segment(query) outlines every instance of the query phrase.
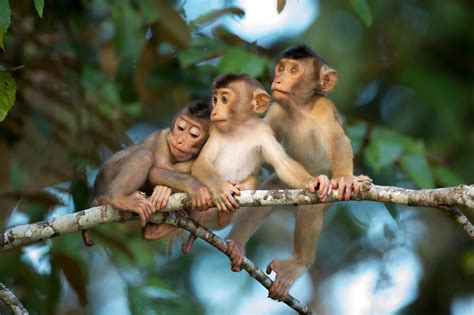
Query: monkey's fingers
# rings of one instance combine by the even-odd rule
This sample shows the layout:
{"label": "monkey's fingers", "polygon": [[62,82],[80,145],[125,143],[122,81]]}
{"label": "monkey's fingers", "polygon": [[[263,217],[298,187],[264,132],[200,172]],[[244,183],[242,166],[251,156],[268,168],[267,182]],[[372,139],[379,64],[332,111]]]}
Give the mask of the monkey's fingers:
{"label": "monkey's fingers", "polygon": [[144,228],[147,222],[147,218],[145,214],[145,210],[143,209],[139,210],[137,212],[139,216],[142,228],[143,226]]}
{"label": "monkey's fingers", "polygon": [[163,199],[160,209],[161,209],[165,208],[168,203],[169,198],[172,192],[171,188],[167,187],[166,188]]}
{"label": "monkey's fingers", "polygon": [[231,185],[230,188],[231,193],[235,195],[240,195],[241,193],[241,192],[238,187]]}
{"label": "monkey's fingers", "polygon": [[346,187],[345,182],[343,178],[341,178],[338,184],[338,200],[342,201],[344,196],[344,192]]}
{"label": "monkey's fingers", "polygon": [[338,181],[334,179],[331,179],[331,185],[333,189],[337,189],[338,187]]}
{"label": "monkey's fingers", "polygon": [[234,211],[240,207],[239,203],[237,201],[234,197],[233,195],[228,195],[227,198],[227,200],[231,203],[232,207],[232,211]]}
{"label": "monkey's fingers", "polygon": [[360,191],[360,187],[359,182],[357,178],[354,178],[353,181],[353,188],[355,193],[358,193]]}
{"label": "monkey's fingers", "polygon": [[225,205],[225,211],[229,212],[230,213],[235,211],[235,210],[234,206],[232,202],[233,198],[232,195],[229,194],[224,196],[223,201]]}
{"label": "monkey's fingers", "polygon": [[346,183],[345,190],[345,200],[348,201],[350,200],[350,197],[352,189],[352,181],[348,181],[350,182]]}

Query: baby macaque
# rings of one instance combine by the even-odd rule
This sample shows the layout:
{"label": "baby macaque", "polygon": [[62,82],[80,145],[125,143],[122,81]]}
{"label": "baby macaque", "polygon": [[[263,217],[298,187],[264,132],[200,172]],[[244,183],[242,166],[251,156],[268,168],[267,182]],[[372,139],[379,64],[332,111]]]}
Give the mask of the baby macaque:
{"label": "baby macaque", "polygon": [[[143,233],[145,239],[153,239],[162,237],[176,228],[165,224],[158,225],[147,222],[151,215],[166,205],[168,198],[171,193],[171,188],[189,193],[191,197],[193,209],[203,211],[212,206],[212,199],[206,187],[190,175],[191,165],[208,138],[210,121],[210,112],[209,103],[202,101],[196,101],[191,103],[178,113],[170,129],[156,131],[142,142],[129,147],[116,153],[102,165],[96,178],[92,193],[91,206],[110,205],[118,209],[137,213],[140,217],[141,225],[145,227]],[[139,191],[148,183],[155,187],[149,199]],[[83,230],[83,237],[86,245],[90,246],[94,243],[88,239],[87,230]]]}
{"label": "baby macaque", "polygon": [[[312,174],[324,174],[333,177],[332,187],[338,190],[339,199],[349,200],[351,191],[359,191],[359,181],[370,179],[364,176],[353,177],[353,153],[350,141],[343,130],[338,112],[334,104],[323,94],[334,89],[338,75],[319,55],[306,46],[302,45],[285,51],[277,61],[272,86],[272,96],[276,103],[270,109],[265,118],[271,128],[275,132],[277,139],[285,143],[289,155],[304,166]],[[288,259],[275,259],[267,266],[267,273],[276,272],[276,278],[269,292],[271,298],[279,300],[284,299],[293,283],[315,260],[317,244],[322,228],[324,210],[331,205],[325,204],[298,206],[294,232],[294,246],[293,255]],[[228,236],[229,254],[234,272],[240,270],[243,257],[245,244],[271,210],[270,206],[255,211],[248,209],[240,209],[241,213]],[[287,186],[272,175],[260,189],[281,189]]]}
{"label": "baby macaque", "polygon": [[[275,138],[271,128],[257,116],[268,109],[270,97],[259,82],[250,76],[243,74],[227,74],[216,79],[213,86],[211,124],[209,132],[209,138],[193,164],[191,174],[208,187],[217,208],[217,214],[213,211],[192,214],[191,217],[201,224],[211,229],[221,228],[230,222],[231,215],[239,206],[234,197],[240,194],[239,189],[256,189],[262,164],[266,162],[272,165],[278,175],[289,187],[298,188],[309,188],[313,193],[318,186],[321,197],[326,196],[332,189],[329,179],[324,175],[317,177],[312,176],[298,163],[288,157],[283,148]],[[193,244],[190,240],[187,249]]]}

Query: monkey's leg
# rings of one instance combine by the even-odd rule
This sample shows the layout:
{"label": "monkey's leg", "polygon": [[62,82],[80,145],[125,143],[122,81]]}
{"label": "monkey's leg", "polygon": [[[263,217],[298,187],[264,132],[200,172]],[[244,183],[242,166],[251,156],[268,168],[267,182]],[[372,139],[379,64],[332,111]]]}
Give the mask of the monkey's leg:
{"label": "monkey's leg", "polygon": [[[232,271],[241,271],[241,264],[245,255],[245,246],[247,242],[259,227],[264,219],[269,215],[273,208],[271,207],[259,207],[258,209],[250,208],[241,208],[237,211],[235,220],[234,221],[232,229],[226,237],[229,247],[228,254],[231,261],[231,267]],[[284,183],[280,181],[276,174],[272,174],[258,189],[274,189],[279,188],[283,189],[288,187]]]}
{"label": "monkey's leg", "polygon": [[322,204],[318,205],[312,205],[298,206],[294,232],[294,243],[293,256],[287,260],[275,259],[267,266],[267,274],[275,270],[276,278],[269,292],[270,297],[277,300],[282,300],[287,296],[289,289],[297,278],[313,263],[315,259],[318,240],[323,227],[323,222],[324,210],[331,206],[328,204]]}
{"label": "monkey's leg", "polygon": [[119,169],[115,177],[110,184],[108,192],[104,195],[98,197],[97,200],[100,205],[109,204],[118,209],[135,212],[139,214],[142,226],[144,226],[148,218],[154,211],[150,202],[142,195],[137,191],[145,182],[149,172],[154,162],[153,153],[147,149],[142,149],[135,152],[116,166]]}

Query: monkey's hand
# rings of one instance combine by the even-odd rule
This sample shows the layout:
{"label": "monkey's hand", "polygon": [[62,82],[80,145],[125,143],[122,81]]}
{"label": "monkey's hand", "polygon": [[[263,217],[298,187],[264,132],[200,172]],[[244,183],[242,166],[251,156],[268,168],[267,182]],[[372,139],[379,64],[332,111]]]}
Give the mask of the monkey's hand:
{"label": "monkey's hand", "polygon": [[190,196],[192,201],[192,209],[195,210],[201,211],[205,211],[212,207],[213,206],[213,202],[209,191],[207,187],[201,185],[195,188],[191,191],[189,191]]}
{"label": "monkey's hand", "polygon": [[167,204],[172,191],[172,189],[166,186],[156,185],[158,186],[155,186],[152,194],[149,199],[149,200],[153,206],[153,213],[160,210],[166,206]]}
{"label": "monkey's hand", "polygon": [[370,178],[364,175],[360,175],[356,177],[351,175],[349,176],[342,176],[331,179],[331,184],[333,189],[338,189],[338,199],[341,200],[345,199],[346,201],[350,200],[350,197],[352,190],[357,193],[360,191],[360,186],[359,182],[368,181],[373,182]]}
{"label": "monkey's hand", "polygon": [[312,178],[308,181],[307,188],[313,193],[315,193],[317,189],[318,191],[319,197],[322,201],[323,200],[332,192],[332,187],[331,182],[327,176],[325,175],[319,175],[318,177]]}
{"label": "monkey's hand", "polygon": [[297,278],[305,271],[306,267],[302,264],[292,259],[285,260],[275,259],[270,262],[271,263],[267,266],[266,273],[270,275],[273,270],[276,274],[275,279],[269,291],[268,297],[280,301],[286,298],[288,294],[289,289]]}
{"label": "monkey's hand", "polygon": [[227,254],[228,255],[230,260],[231,260],[231,270],[235,272],[237,272],[241,270],[242,269],[242,265],[243,259],[245,255],[245,250],[241,243],[239,241],[232,239],[228,239],[227,242],[228,247]]}
{"label": "monkey's hand", "polygon": [[239,203],[235,200],[234,195],[240,195],[240,190],[229,182],[225,182],[222,186],[211,190],[214,201],[214,203],[219,211],[224,211],[229,213],[234,211],[239,208]]}

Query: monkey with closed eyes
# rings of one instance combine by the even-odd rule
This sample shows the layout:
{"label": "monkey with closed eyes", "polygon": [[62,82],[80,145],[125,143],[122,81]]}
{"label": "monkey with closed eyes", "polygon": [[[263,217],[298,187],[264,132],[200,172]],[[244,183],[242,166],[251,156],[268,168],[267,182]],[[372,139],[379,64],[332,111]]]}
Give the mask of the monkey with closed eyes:
{"label": "monkey with closed eyes", "polygon": [[[251,76],[243,74],[226,74],[216,79],[213,84],[211,123],[208,140],[193,164],[191,174],[209,189],[217,210],[190,214],[196,221],[211,229],[215,229],[227,225],[231,218],[233,213],[239,206],[233,195],[239,195],[241,189],[256,189],[262,164],[267,161],[275,170],[278,177],[291,188],[309,188],[313,193],[317,188],[321,197],[327,196],[332,188],[328,177],[324,175],[314,177],[307,172],[303,166],[288,156],[281,145],[275,138],[272,129],[257,115],[266,112],[270,102],[270,97],[261,84]],[[193,240],[188,240],[187,246],[183,247],[183,252],[188,252]]]}
{"label": "monkey with closed eyes", "polygon": [[[301,164],[312,174],[324,174],[332,177],[331,183],[333,188],[338,190],[339,199],[350,200],[351,190],[359,191],[359,181],[370,179],[364,176],[353,177],[353,153],[350,141],[343,130],[338,112],[333,103],[324,94],[334,88],[338,75],[322,58],[307,46],[302,45],[287,50],[282,53],[275,66],[274,79],[272,85],[272,96],[275,102],[264,119],[275,133],[277,139],[285,144],[289,156]],[[267,268],[267,273],[276,272],[276,278],[269,292],[269,297],[279,300],[285,299],[293,282],[315,261],[317,242],[323,226],[323,212],[331,205],[325,204],[297,206],[292,255],[289,259],[273,259]],[[229,254],[233,271],[240,271],[244,253],[244,246],[263,220],[271,211],[272,207],[264,207],[256,211],[249,209],[241,209],[232,229],[227,237],[229,245]],[[263,185],[260,189],[277,189],[288,188],[274,174]]]}
{"label": "monkey with closed eyes", "polygon": [[[203,211],[212,206],[212,200],[206,187],[190,175],[191,165],[207,139],[210,120],[210,108],[208,103],[204,101],[193,101],[178,113],[172,124],[171,128],[157,131],[152,134],[142,142],[129,147],[116,153],[101,166],[93,187],[91,199],[91,206],[110,205],[120,210],[136,212],[139,216],[143,228],[143,237],[150,240],[162,237],[175,229],[171,225],[147,223],[149,217],[158,210],[166,206],[167,200],[173,189],[190,193],[193,209]],[[146,184],[154,186],[150,199],[138,190],[145,188]],[[89,246],[94,245],[87,235],[87,230],[83,230],[84,243]]]}

